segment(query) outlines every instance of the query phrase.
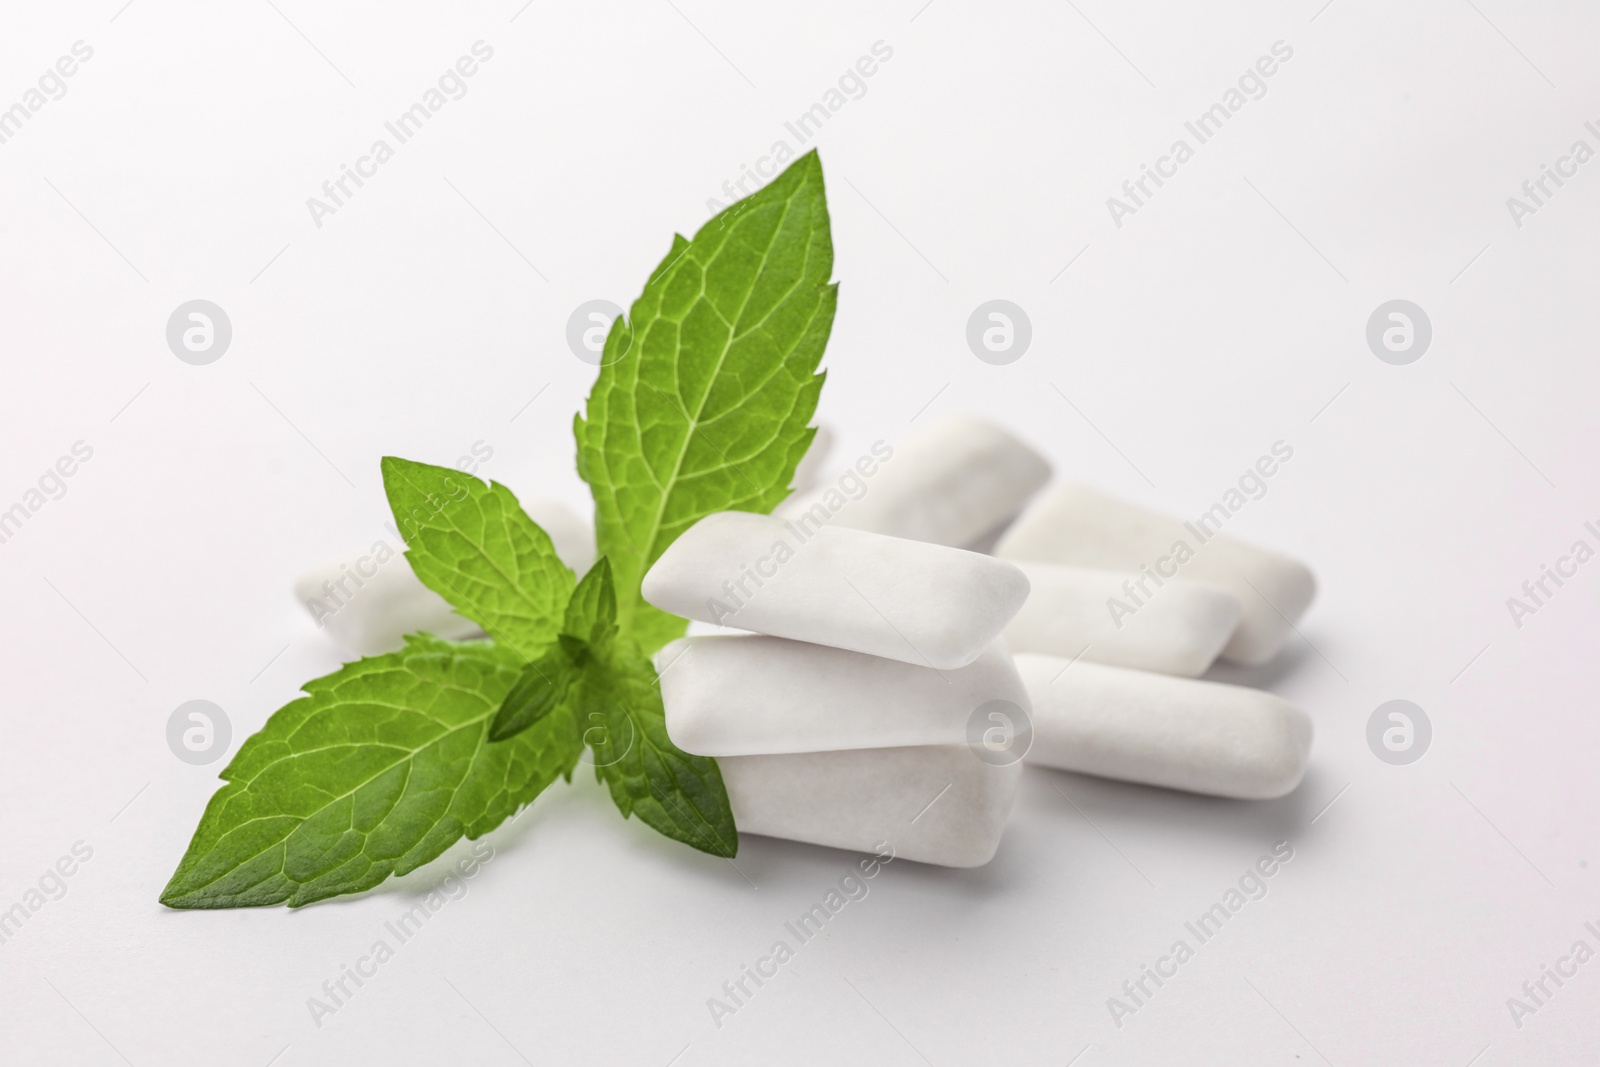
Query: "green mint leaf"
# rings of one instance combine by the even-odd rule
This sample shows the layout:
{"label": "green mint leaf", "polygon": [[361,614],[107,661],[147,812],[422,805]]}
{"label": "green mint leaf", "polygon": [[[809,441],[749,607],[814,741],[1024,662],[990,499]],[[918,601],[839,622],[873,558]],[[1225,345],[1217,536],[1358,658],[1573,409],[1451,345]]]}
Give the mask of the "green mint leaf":
{"label": "green mint leaf", "polygon": [[479,838],[529,802],[558,777],[569,777],[584,744],[570,710],[560,709],[504,745],[486,744],[487,726],[523,662],[518,652],[484,642],[456,643],[414,634],[401,651],[357,661],[304,686],[306,695],[281,708],[239,751],[220,776],[228,783],[212,797],[185,855],[160,898],[173,909],[306,904],[340,894],[362,891],[432,860],[460,837]]}
{"label": "green mint leaf", "polygon": [[385,488],[399,531],[408,543],[406,557],[421,582],[442,596],[461,614],[477,623],[494,639],[530,660],[557,637],[563,612],[575,583],[573,572],[560,561],[547,534],[524,513],[511,491],[499,483],[486,483],[456,470],[390,457],[381,460]]}
{"label": "green mint leaf", "polygon": [[720,772],[713,758],[686,754],[670,741],[665,728],[663,707],[655,672],[647,660],[638,657],[626,662],[613,662],[608,670],[590,669],[580,683],[581,693],[574,705],[591,724],[584,736],[593,750],[597,778],[608,786],[612,799],[624,816],[635,815],[662,834],[716,856],[731,857],[737,854],[738,835]]}
{"label": "green mint leaf", "polygon": [[567,696],[571,685],[578,675],[578,668],[567,649],[555,643],[540,656],[524,665],[515,683],[507,693],[490,725],[488,736],[489,742],[500,742],[508,739],[536,724],[558,707]]}
{"label": "green mint leaf", "polygon": [[583,641],[595,654],[604,655],[617,633],[617,608],[611,567],[608,559],[602,556],[578,584],[567,605],[562,630],[564,635]]}
{"label": "green mint leaf", "polygon": [[652,283],[677,261],[689,245],[690,241],[679,234],[674,234],[672,243],[667,254],[652,272],[647,281],[647,286]]}
{"label": "green mint leaf", "polygon": [[803,156],[759,192],[716,215],[687,243],[679,236],[625,319],[619,315],[606,339],[602,368],[588,399],[585,418],[575,420],[579,473],[590,485],[595,499],[598,549],[612,561],[621,629],[648,653],[684,631],[684,622],[644,604],[638,593],[642,575],[681,532],[707,514],[724,510],[768,512],[787,495],[794,470],[815,433],[809,426],[824,378],[816,371],[832,326],[838,286],[831,284],[832,244],[820,162],[813,151]]}

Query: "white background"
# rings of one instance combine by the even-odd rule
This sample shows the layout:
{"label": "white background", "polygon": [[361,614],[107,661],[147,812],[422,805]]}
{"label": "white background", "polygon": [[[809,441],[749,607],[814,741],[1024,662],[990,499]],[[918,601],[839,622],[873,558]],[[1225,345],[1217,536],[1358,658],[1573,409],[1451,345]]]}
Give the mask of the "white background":
{"label": "white background", "polygon": [[[25,1064],[674,1063],[1413,1063],[1592,1063],[1600,1040],[1600,962],[1590,962],[1518,1029],[1505,1003],[1597,921],[1597,562],[1516,627],[1505,602],[1600,519],[1595,481],[1598,161],[1516,227],[1505,201],[1600,119],[1593,10],[1474,0],[1215,5],[728,3],[345,5],[109,1],[9,6],[0,40],[0,107],[13,103],[78,39],[94,56],[0,151],[0,509],[14,503],[80,438],[94,456],[1,550],[0,910],[81,839],[94,856],[0,951],[0,1060]],[[1201,512],[1280,438],[1295,454],[1229,530],[1309,560],[1323,590],[1280,662],[1214,676],[1266,686],[1308,709],[1318,725],[1311,769],[1299,791],[1274,803],[1221,802],[1032,769],[997,859],[973,872],[893,864],[720,1030],[705,1005],[848,869],[849,854],[747,836],[733,868],[622,821],[586,774],[490,837],[494,861],[320,1029],[305,1003],[439,879],[436,866],[364,896],[305,908],[180,914],[156,903],[223,766],[188,767],[166,748],[166,718],[185,699],[217,701],[241,739],[341,657],[289,593],[296,572],[382,535],[381,454],[448,463],[487,442],[486,476],[582,505],[569,427],[595,372],[566,350],[566,317],[589,298],[630,302],[676,232],[693,233],[721,192],[880,39],[894,54],[820,133],[841,291],[821,409],[844,461],[942,411],[967,409],[1002,421],[1050,455],[1060,473],[1184,516]],[[315,227],[305,203],[480,38],[495,56],[344,208]],[[1148,204],[1116,228],[1105,202],[1281,39],[1294,57]],[[1138,1013],[1115,1026],[1105,1004],[1279,840],[1295,858]],[[232,348],[209,367],[183,364],[165,346],[166,317],[194,297],[218,302],[234,324]],[[965,345],[967,315],[996,296],[1027,309],[1035,340],[1018,363],[986,366]],[[1366,317],[1394,297],[1422,305],[1436,336],[1419,363],[1387,366],[1365,346]],[[1420,763],[1389,767],[1366,747],[1368,715],[1397,696],[1426,709],[1435,739]]]}

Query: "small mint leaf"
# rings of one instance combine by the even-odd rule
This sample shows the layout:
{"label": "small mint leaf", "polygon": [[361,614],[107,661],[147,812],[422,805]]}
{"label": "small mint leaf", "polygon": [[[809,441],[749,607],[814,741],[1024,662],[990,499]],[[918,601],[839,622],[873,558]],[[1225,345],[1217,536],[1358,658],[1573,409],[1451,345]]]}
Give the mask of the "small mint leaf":
{"label": "small mint leaf", "polygon": [[575,583],[573,572],[560,561],[547,534],[526,515],[509,489],[498,483],[486,483],[456,470],[392,457],[381,460],[385,488],[399,531],[409,545],[405,556],[421,582],[442,596],[461,614],[479,624],[495,641],[518,652],[528,661],[556,638],[563,612]]}
{"label": "small mint leaf", "polygon": [[577,672],[576,664],[562,645],[552,645],[544,654],[524,665],[516,681],[503,699],[488,732],[489,742],[500,742],[512,737],[536,724],[558,707],[565,698]]}
{"label": "small mint leaf", "polygon": [[617,634],[617,608],[611,568],[608,558],[602,556],[579,582],[568,602],[562,626],[562,636],[582,641],[592,653],[604,656]]}
{"label": "small mint leaf", "polygon": [[795,468],[815,433],[809,426],[824,378],[816,372],[835,317],[837,286],[831,283],[832,244],[821,166],[814,151],[802,156],[764,188],[713,217],[689,242],[678,236],[626,317],[616,318],[605,343],[602,367],[587,402],[586,416],[575,419],[579,474],[589,483],[595,499],[598,548],[614,569],[619,626],[647,653],[684,632],[685,622],[645,604],[638,593],[642,576],[679,534],[707,514],[727,509],[767,513],[787,496]]}
{"label": "small mint leaf", "polygon": [[589,728],[584,735],[593,750],[597,778],[607,785],[613,800],[624,816],[635,815],[663,835],[713,855],[729,858],[737,854],[738,835],[720,771],[712,758],[683,753],[666,734],[661,696],[654,670],[642,657],[622,662],[620,655],[609,671],[591,670],[584,674],[574,708],[603,729]]}
{"label": "small mint leaf", "polygon": [[304,685],[305,695],[280,709],[242,747],[221,774],[226,784],[211,798],[186,853],[160,897],[163,904],[179,909],[303,904],[364,890],[434,859],[461,837],[479,838],[532,800],[558,777],[569,777],[584,744],[570,709],[558,709],[506,744],[486,744],[488,722],[517,678],[522,659],[516,652],[484,642],[456,643],[414,634],[402,650],[358,661]]}

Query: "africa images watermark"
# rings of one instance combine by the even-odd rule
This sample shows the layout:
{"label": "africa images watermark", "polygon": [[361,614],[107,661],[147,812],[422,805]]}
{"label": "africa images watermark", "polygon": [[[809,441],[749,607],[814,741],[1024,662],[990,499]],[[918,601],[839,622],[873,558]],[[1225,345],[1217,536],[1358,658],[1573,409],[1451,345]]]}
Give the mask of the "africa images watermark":
{"label": "africa images watermark", "polygon": [[1168,554],[1141,566],[1138,577],[1125,580],[1122,590],[1126,598],[1108,597],[1107,607],[1112,620],[1118,629],[1155,596],[1147,584],[1154,581],[1157,591],[1169,580],[1177,577],[1182,566],[1194,558],[1199,548],[1220,532],[1224,524],[1252,501],[1260,501],[1269,491],[1268,480],[1294,456],[1294,448],[1280,439],[1237,479],[1236,486],[1225,491],[1221,498],[1192,521],[1185,522],[1185,527],[1197,544],[1191,545],[1185,537],[1175,541]]}
{"label": "africa images watermark", "polygon": [[68,880],[94,856],[94,850],[84,840],[73,842],[68,853],[58,858],[54,864],[46,868],[34,885],[25,890],[18,901],[0,913],[0,945],[6,944],[19,933],[26,923],[52,901],[59,901],[68,894]]}
{"label": "africa images watermark", "polygon": [[[1579,938],[1571,946],[1567,953],[1557,958],[1553,965],[1541,965],[1538,976],[1522,983],[1520,996],[1507,997],[1506,1005],[1516,1029],[1521,1029],[1526,1018],[1536,1014],[1572,979],[1578,975],[1580,967],[1595,956],[1595,950],[1586,938]],[[1585,921],[1584,930],[1600,942],[1600,928],[1595,921]],[[1550,988],[1553,982],[1555,989]]]}
{"label": "africa images watermark", "polygon": [[871,889],[867,883],[895,858],[895,851],[886,840],[874,846],[874,855],[860,860],[846,873],[837,879],[837,887],[830,887],[820,900],[793,920],[783,923],[783,930],[795,940],[792,947],[787,938],[778,938],[765,954],[756,959],[753,965],[741,965],[738,975],[722,983],[721,996],[708,997],[705,1003],[716,1029],[722,1028],[725,1018],[733,1015],[748,1004],[764,985],[779,974],[780,967],[794,959],[799,949],[822,932],[823,927],[843,910],[847,904],[865,899]]}
{"label": "africa images watermark", "polygon": [[817,495],[817,499],[795,519],[784,523],[785,528],[799,545],[791,544],[787,538],[774,541],[767,554],[741,564],[738,576],[724,581],[721,591],[726,600],[713,597],[707,599],[706,608],[713,624],[721,625],[750,602],[766,582],[776,576],[780,568],[796,555],[797,547],[804,545],[832,520],[850,501],[859,500],[868,493],[868,480],[893,456],[893,448],[880,439],[871,446],[870,455],[863,455],[831,486]]}
{"label": "africa images watermark", "polygon": [[334,616],[354,602],[368,581],[376,577],[383,566],[401,554],[387,540],[379,539],[372,544],[367,552],[350,563],[340,562],[340,577],[323,580],[319,595],[307,597],[306,606],[318,628],[322,628],[326,619]]}
{"label": "africa images watermark", "polygon": [[61,456],[39,476],[35,486],[26,490],[17,502],[0,510],[0,544],[8,543],[31,517],[44,508],[46,504],[63,498],[69,491],[67,480],[77,473],[81,465],[88,462],[94,455],[94,448],[81,439],[70,445],[69,453]]}
{"label": "africa images watermark", "polygon": [[1240,912],[1247,903],[1263,899],[1268,893],[1268,880],[1295,857],[1294,848],[1286,841],[1280,841],[1273,846],[1270,854],[1263,855],[1237,879],[1236,886],[1229,887],[1218,901],[1192,921],[1184,922],[1185,929],[1195,940],[1194,947],[1182,936],[1174,942],[1166,954],[1157,958],[1153,966],[1144,966],[1138,976],[1122,983],[1122,995],[1109,997],[1106,1006],[1116,1027],[1120,1030],[1125,1019],[1145,1008],[1167,981],[1176,977],[1181,966],[1195,957],[1197,947],[1211,941],[1232,917]]}
{"label": "africa images watermark", "polygon": [[860,100],[868,93],[867,81],[894,57],[894,48],[881,39],[872,44],[868,54],[863,54],[840,74],[835,85],[828,88],[818,100],[793,120],[784,122],[784,129],[789,136],[777,138],[766,153],[755,160],[754,166],[742,164],[740,176],[723,181],[721,191],[727,202],[711,197],[706,202],[707,212],[714,215],[731,203],[753,194],[779,173],[822,128],[852,100]]}
{"label": "africa images watermark", "polygon": [[1195,157],[1197,147],[1210,141],[1234,115],[1242,110],[1249,101],[1262,99],[1268,92],[1267,80],[1278,72],[1280,63],[1287,63],[1294,54],[1293,48],[1281,39],[1270,45],[1269,54],[1260,56],[1237,80],[1236,87],[1230,87],[1222,95],[1220,102],[1213,104],[1194,119],[1184,123],[1184,127],[1195,143],[1181,137],[1175,140],[1166,154],[1157,158],[1153,165],[1141,164],[1139,176],[1124,182],[1122,188],[1125,200],[1112,195],[1106,203],[1114,226],[1120,230],[1126,217],[1136,214],[1169,179],[1176,177],[1181,166]]}
{"label": "africa images watermark", "polygon": [[[1537,214],[1570,179],[1578,175],[1580,167],[1596,156],[1596,150],[1586,139],[1580,138],[1572,143],[1567,153],[1556,158],[1553,164],[1541,164],[1539,175],[1522,183],[1520,196],[1507,197],[1506,205],[1512,222],[1517,230],[1523,227],[1525,218]],[[1585,122],[1584,130],[1600,144],[1600,129],[1593,120]]]}
{"label": "africa images watermark", "polygon": [[325,216],[336,214],[368,180],[376,176],[379,167],[395,157],[397,147],[406,144],[449,102],[463,98],[468,92],[467,80],[478,73],[481,64],[493,58],[495,50],[482,39],[471,44],[470,55],[462,55],[438,77],[435,85],[424,91],[419,100],[383,126],[395,143],[380,137],[371,144],[367,152],[356,159],[354,166],[342,163],[340,175],[322,183],[322,197],[312,196],[305,201],[313,224],[320,230]]}
{"label": "africa images watermark", "polygon": [[386,935],[377,939],[367,953],[357,958],[354,964],[341,964],[337,976],[323,981],[319,996],[314,994],[306,999],[306,1006],[316,1027],[320,1029],[327,1018],[341,1011],[366,983],[376,977],[381,967],[393,959],[399,948],[413,940],[426,924],[448,904],[466,897],[470,888],[468,884],[495,856],[495,851],[487,842],[480,840],[473,844],[469,854],[456,861],[450,872],[420,901],[383,926]]}
{"label": "africa images watermark", "polygon": [[1576,539],[1566,554],[1556,557],[1554,564],[1541,564],[1539,576],[1523,581],[1521,597],[1513,595],[1507,598],[1506,605],[1516,628],[1521,629],[1526,618],[1535,614],[1544,607],[1559,589],[1578,575],[1580,567],[1596,556],[1596,545],[1600,545],[1600,526],[1594,521],[1587,521],[1584,527],[1586,533],[1594,539],[1594,544],[1584,538]]}
{"label": "africa images watermark", "polygon": [[60,101],[68,92],[67,80],[78,72],[82,63],[87,63],[94,55],[94,49],[81,39],[71,44],[70,55],[63,55],[37,78],[36,85],[25,90],[18,102],[0,111],[0,144],[6,144],[19,133],[25,124],[51,101]]}

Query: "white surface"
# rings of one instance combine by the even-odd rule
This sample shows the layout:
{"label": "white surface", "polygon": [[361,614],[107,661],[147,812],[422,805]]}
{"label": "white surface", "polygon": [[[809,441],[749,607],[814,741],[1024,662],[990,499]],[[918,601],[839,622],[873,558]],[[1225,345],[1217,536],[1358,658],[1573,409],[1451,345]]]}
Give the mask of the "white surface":
{"label": "white surface", "polygon": [[1018,654],[1015,664],[1028,689],[1032,707],[1032,743],[1025,753],[1030,764],[1221,797],[1257,800],[1282,797],[1301,783],[1313,745],[1313,722],[1307,714],[1276,695],[1255,688],[1152,673],[1045,655]]}
{"label": "white surface", "polygon": [[[153,1065],[415,1063],[575,1062],[698,1065],[822,1061],[957,1064],[1323,1063],[1546,1064],[1592,1060],[1600,1008],[1600,962],[1591,961],[1518,1029],[1505,1001],[1567,951],[1597,916],[1600,563],[1589,562],[1517,629],[1505,601],[1597,524],[1600,162],[1590,162],[1518,230],[1504,202],[1600,115],[1595,11],[1580,3],[1120,5],[629,4],[424,6],[276,4],[357,86],[352,89],[268,4],[112,3],[12,6],[0,47],[6,101],[81,38],[96,55],[0,154],[1,501],[15,501],[80,438],[95,454],[0,553],[0,589],[11,620],[0,648],[0,899],[8,907],[81,838],[94,855],[0,952],[0,1026],[9,1063]],[[1215,676],[1264,685],[1310,711],[1319,739],[1302,789],[1267,804],[1215,801],[1029,769],[996,861],[971,873],[892,864],[720,1030],[705,1003],[849,870],[849,854],[750,837],[733,868],[618,819],[586,770],[490,838],[495,858],[320,1030],[305,1003],[444,874],[448,861],[367,897],[303,909],[178,915],[156,904],[221,767],[180,764],[163,739],[174,706],[201,696],[226,708],[238,742],[338,657],[287,590],[295,573],[382,534],[381,454],[450,463],[491,442],[482,474],[581,506],[569,424],[595,372],[566,351],[566,318],[586,299],[630,300],[671,239],[880,38],[895,54],[821,132],[842,291],[821,407],[849,457],[937,412],[968,410],[1004,422],[1069,476],[1170,513],[1199,514],[1280,437],[1297,452],[1229,529],[1313,563],[1323,589],[1281,662]],[[313,229],[304,202],[480,37],[496,58],[341,211]],[[1281,38],[1294,58],[1120,230],[1104,202]],[[1105,1004],[1281,840],[1294,859],[1119,1030]],[[171,310],[196,296],[224,305],[236,327],[232,351],[208,368],[180,364],[162,337]],[[1410,767],[1381,763],[1365,744],[1367,717],[1394,696],[1415,700],[1434,722],[1432,750]],[[1410,367],[1380,363],[1362,339],[1373,308],[1401,296],[1428,309],[1433,349]],[[1033,348],[1009,367],[980,363],[963,340],[971,310],[998,295],[1028,309]],[[143,281],[46,181],[139,267]]]}
{"label": "white surface", "polygon": [[1109,609],[1113,601],[1123,603],[1137,575],[1091,568],[1018,562],[1030,582],[1030,596],[1004,633],[1007,644],[1014,652],[1038,653],[1163,673],[1197,677],[1210,668],[1240,619],[1239,598],[1219,588],[1180,579],[1168,582],[1132,617],[1115,617]]}
{"label": "white surface", "polygon": [[758,635],[689,637],[670,643],[656,655],[668,735],[684,751],[713,756],[809,752],[897,746],[959,745],[967,743],[969,723],[992,701],[1005,701],[1025,712],[1029,699],[1010,652],[1002,642],[991,643],[970,665],[941,671],[835,648]]}
{"label": "white surface", "polygon": [[1028,595],[1028,582],[1016,565],[980,553],[829,525],[819,518],[788,521],[775,516],[731,511],[707,515],[677,537],[642,578],[642,598],[659,609],[689,619],[879,656],[936,669],[955,669],[973,662],[1016,615]]}

